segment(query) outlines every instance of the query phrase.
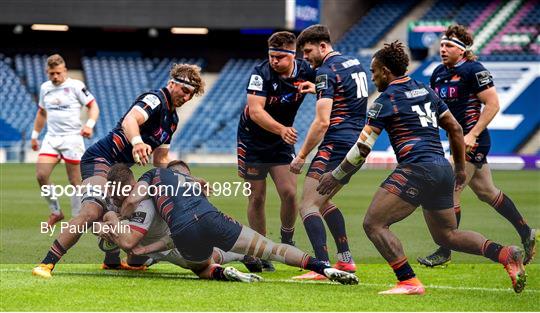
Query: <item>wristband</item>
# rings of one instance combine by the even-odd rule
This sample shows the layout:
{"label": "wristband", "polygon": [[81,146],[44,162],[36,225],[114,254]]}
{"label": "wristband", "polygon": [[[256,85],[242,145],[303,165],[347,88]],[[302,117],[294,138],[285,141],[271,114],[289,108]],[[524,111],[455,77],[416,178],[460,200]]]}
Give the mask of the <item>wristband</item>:
{"label": "wristband", "polygon": [[136,146],[135,145],[140,143],[144,143],[140,135],[136,136],[134,136],[131,140],[130,142],[132,146]]}
{"label": "wristband", "polygon": [[94,128],[94,127],[96,123],[97,122],[93,119],[88,119],[85,125],[90,128]]}
{"label": "wristband", "polygon": [[337,180],[340,181],[345,177],[348,173],[342,170],[341,165],[340,165],[337,167],[331,172],[333,177]]}
{"label": "wristband", "polygon": [[38,139],[39,135],[39,132],[35,130],[33,130],[31,134],[31,139]]}

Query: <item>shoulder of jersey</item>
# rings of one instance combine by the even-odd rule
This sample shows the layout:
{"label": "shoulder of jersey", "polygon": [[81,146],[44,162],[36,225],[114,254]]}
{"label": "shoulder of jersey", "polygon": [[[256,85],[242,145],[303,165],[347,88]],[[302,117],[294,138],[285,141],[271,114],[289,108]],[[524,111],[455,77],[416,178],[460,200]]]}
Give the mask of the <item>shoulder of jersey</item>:
{"label": "shoulder of jersey", "polygon": [[[268,60],[266,60],[256,65],[255,67],[260,77],[261,75],[263,79],[269,79],[270,75],[270,66]],[[251,74],[254,75],[256,74]]]}
{"label": "shoulder of jersey", "polygon": [[148,105],[153,109],[160,105],[161,103],[161,101],[159,97],[157,96],[155,91],[148,91],[150,92],[143,93],[140,97],[140,101]]}
{"label": "shoulder of jersey", "polygon": [[84,88],[85,86],[83,82],[77,79],[69,78],[66,80],[69,86],[73,86],[77,88]]}
{"label": "shoulder of jersey", "polygon": [[51,89],[53,86],[52,82],[49,80],[46,81],[41,84],[41,89]]}

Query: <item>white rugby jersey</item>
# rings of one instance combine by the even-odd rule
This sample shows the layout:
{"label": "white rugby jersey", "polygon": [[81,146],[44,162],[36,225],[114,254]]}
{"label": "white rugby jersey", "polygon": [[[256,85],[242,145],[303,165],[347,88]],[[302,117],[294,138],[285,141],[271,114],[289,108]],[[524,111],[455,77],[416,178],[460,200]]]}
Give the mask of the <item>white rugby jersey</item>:
{"label": "white rugby jersey", "polygon": [[79,134],[82,127],[80,116],[81,107],[90,104],[94,101],[94,97],[86,88],[83,82],[75,79],[67,78],[62,84],[57,86],[53,85],[51,81],[47,81],[41,85],[38,107],[46,110],[47,114],[48,134],[54,136],[63,135],[61,136]]}
{"label": "white rugby jersey", "polygon": [[129,225],[131,229],[139,232],[145,235],[140,243],[141,245],[145,246],[158,241],[163,237],[170,235],[170,232],[167,224],[156,211],[152,199],[147,199],[142,201],[141,201],[135,211],[129,219],[128,225]]}

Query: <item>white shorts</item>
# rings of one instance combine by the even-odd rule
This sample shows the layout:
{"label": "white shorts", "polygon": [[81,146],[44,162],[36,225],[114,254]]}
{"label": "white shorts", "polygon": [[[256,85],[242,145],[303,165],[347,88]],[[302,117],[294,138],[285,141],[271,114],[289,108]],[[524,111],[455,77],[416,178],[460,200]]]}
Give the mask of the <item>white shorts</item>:
{"label": "white shorts", "polygon": [[55,157],[63,159],[66,163],[75,164],[79,164],[85,149],[83,138],[81,135],[53,136],[46,134],[41,145],[39,152],[39,156],[46,156]]}

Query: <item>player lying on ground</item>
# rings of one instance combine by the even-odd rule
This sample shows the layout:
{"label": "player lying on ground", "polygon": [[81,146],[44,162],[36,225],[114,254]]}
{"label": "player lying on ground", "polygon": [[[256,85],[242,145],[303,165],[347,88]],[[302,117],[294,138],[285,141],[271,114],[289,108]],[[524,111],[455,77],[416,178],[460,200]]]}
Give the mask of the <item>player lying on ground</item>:
{"label": "player lying on ground", "polygon": [[277,244],[217,210],[207,199],[204,194],[193,192],[196,187],[194,180],[189,174],[189,170],[182,161],[171,164],[172,169],[156,168],[144,173],[137,183],[129,167],[123,164],[118,164],[112,167],[108,175],[108,181],[120,183],[124,186],[132,186],[131,195],[127,196],[120,194],[113,195],[114,202],[122,204],[121,212],[130,215],[141,201],[149,197],[145,192],[149,186],[154,186],[155,190],[167,190],[169,186],[176,189],[175,194],[169,195],[165,192],[157,192],[152,198],[157,211],[169,227],[174,245],[185,259],[188,266],[192,271],[201,277],[210,278],[218,280],[237,280],[249,282],[260,280],[259,276],[252,274],[245,274],[238,271],[222,267],[212,262],[212,254],[214,247],[227,251],[253,256],[263,259],[281,262],[289,265],[312,270],[342,284],[358,284],[358,279],[355,275],[332,268],[323,262],[311,257],[297,248],[286,244]]}
{"label": "player lying on ground", "polygon": [[[161,261],[166,261],[187,269],[187,264],[185,260],[175,247],[170,236],[170,232],[166,223],[157,213],[151,199],[147,199],[140,202],[135,211],[127,220],[120,220],[116,212],[110,211],[104,215],[102,224],[106,224],[111,226],[108,232],[106,227],[99,227],[100,232],[96,233],[104,239],[115,244],[129,254],[126,261],[128,267],[135,269],[146,269],[146,267]],[[214,247],[213,256],[214,263],[224,264],[234,261],[240,261],[244,260],[244,256],[233,252],[227,252]],[[114,231],[118,228],[112,228],[122,222],[129,226],[128,231]]]}
{"label": "player lying on ground", "polygon": [[[402,44],[396,41],[377,51],[373,57],[371,65],[372,79],[382,94],[375,100],[368,112],[368,120],[356,144],[348,153],[346,157],[333,172],[324,174],[317,189],[323,194],[329,194],[340,185],[340,180],[361,167],[382,130],[386,129],[398,161],[398,167],[382,184],[374,196],[365,216],[363,226],[366,233],[377,249],[393,269],[399,281],[397,286],[380,294],[422,294],[426,291],[409,264],[399,240],[389,229],[391,225],[402,220],[414,212],[420,204],[423,208],[424,217],[434,241],[442,246],[458,251],[484,256],[503,265],[510,276],[515,292],[519,293],[524,289],[526,278],[523,262],[523,251],[514,246],[502,246],[475,232],[458,230],[453,207],[453,190],[461,190],[466,179],[465,169],[465,147],[461,127],[449,111],[447,106],[429,87],[406,76],[409,59]],[[450,164],[445,158],[440,140],[438,125],[447,131],[453,153],[455,177]]]}
{"label": "player lying on ground", "polygon": [[[487,127],[499,110],[499,100],[491,74],[481,63],[476,61],[477,58],[470,49],[473,44],[473,37],[463,25],[450,25],[446,31],[440,43],[440,53],[442,64],[435,69],[431,77],[431,87],[448,105],[451,112],[463,128],[466,151],[466,159],[465,170],[467,174],[466,186],[468,185],[480,200],[491,206],[514,226],[520,237],[525,251],[524,265],[529,263],[535,254],[536,238],[537,231],[530,228],[510,198],[494,185],[487,158],[491,145],[490,135]],[[446,264],[451,258],[451,250],[441,247],[432,254],[423,258],[418,258],[419,263],[430,267]],[[454,206],[458,227],[460,222],[461,212],[460,195],[462,191],[457,191],[454,195]]]}
{"label": "player lying on ground", "polygon": [[[178,123],[177,108],[185,104],[195,95],[201,95],[204,91],[204,84],[200,75],[200,68],[194,65],[184,64],[173,64],[170,73],[170,79],[166,87],[142,93],[134,102],[113,130],[85,151],[81,161],[81,171],[84,185],[89,184],[95,188],[83,195],[80,214],[69,221],[69,229],[83,229],[94,222],[101,221],[103,215],[106,211],[107,206],[104,188],[107,181],[107,173],[112,165],[120,162],[132,165],[136,163],[144,165],[149,161],[150,154],[153,154],[153,162],[155,166],[165,166],[169,162],[168,157],[169,145]],[[55,265],[61,258],[79,239],[83,232],[66,232],[61,232],[40,264],[32,270],[33,275],[49,278]],[[104,262],[104,268],[121,268],[120,255],[111,253],[106,255]]]}
{"label": "player lying on ground", "polygon": [[[58,53],[48,57],[46,70],[49,80],[41,85],[37,112],[31,137],[31,146],[34,151],[40,150],[36,166],[36,178],[40,186],[51,185],[50,176],[57,164],[64,159],[69,183],[74,186],[80,185],[82,181],[80,167],[81,158],[85,150],[83,137],[90,138],[93,132],[93,128],[99,115],[99,107],[94,97],[86,88],[83,82],[69,77],[64,59]],[[50,227],[65,218],[60,208],[58,199],[53,199],[49,196],[44,196],[45,200],[48,202],[51,213],[47,222]],[[75,216],[79,213],[81,205],[81,198],[75,195],[71,197],[71,217]],[[84,126],[80,122],[80,111],[82,106],[88,107],[88,119]],[[47,132],[40,147],[38,136],[47,123]]]}

